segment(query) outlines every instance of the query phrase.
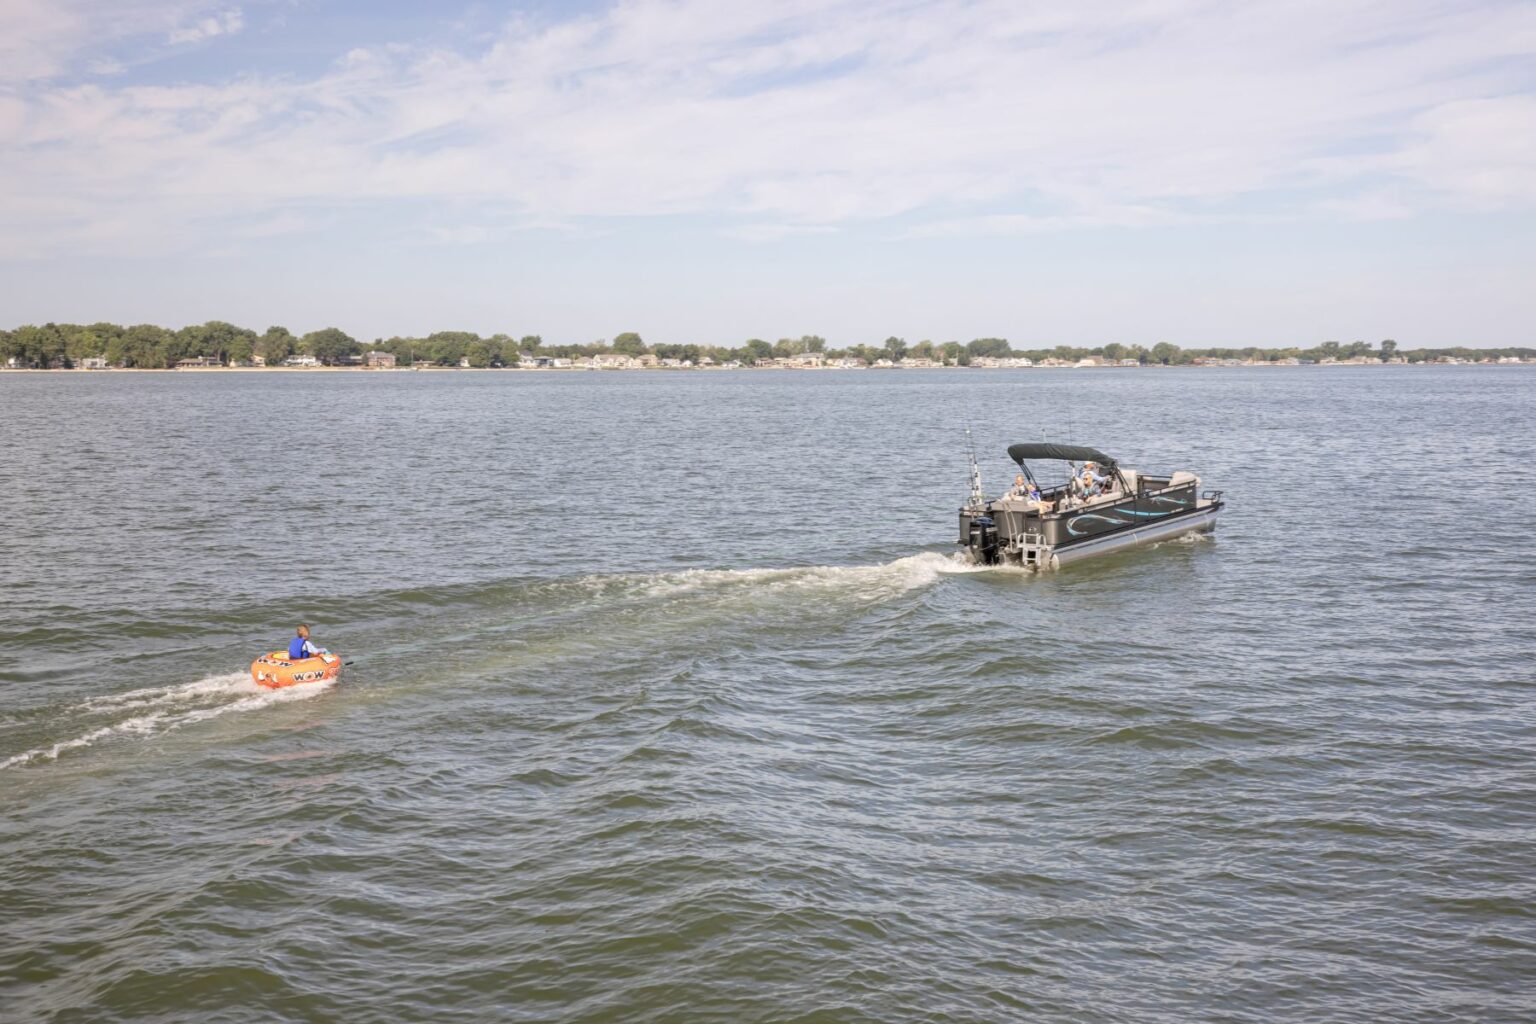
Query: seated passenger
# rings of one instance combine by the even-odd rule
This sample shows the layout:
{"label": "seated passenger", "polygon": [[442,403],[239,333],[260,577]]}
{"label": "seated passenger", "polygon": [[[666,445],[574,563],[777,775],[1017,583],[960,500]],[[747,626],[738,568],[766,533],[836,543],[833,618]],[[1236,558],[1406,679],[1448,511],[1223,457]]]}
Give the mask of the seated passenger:
{"label": "seated passenger", "polygon": [[1049,509],[1050,503],[1044,499],[1037,483],[1032,480],[1027,480],[1022,474],[1015,477],[1013,489],[1009,492],[1008,497],[1025,503],[1040,511],[1045,511]]}

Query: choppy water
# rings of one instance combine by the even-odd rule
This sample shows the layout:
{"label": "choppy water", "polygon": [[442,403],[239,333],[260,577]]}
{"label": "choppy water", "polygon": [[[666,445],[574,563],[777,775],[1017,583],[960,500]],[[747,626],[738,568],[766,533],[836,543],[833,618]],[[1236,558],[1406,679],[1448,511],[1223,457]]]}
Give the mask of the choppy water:
{"label": "choppy water", "polygon": [[[16,1021],[1522,1021],[1536,1018],[1536,671],[1536,568],[1531,539],[1536,372],[1462,368],[788,374],[9,375],[0,384],[0,1014]],[[1141,469],[1193,468],[1231,500],[1217,538],[1124,553],[1048,575],[972,570],[951,558],[969,420],[992,488],[1005,482],[1004,445],[1041,436],[1094,443]],[[304,619],[322,643],[357,659],[337,686],[258,693],[244,668]]]}

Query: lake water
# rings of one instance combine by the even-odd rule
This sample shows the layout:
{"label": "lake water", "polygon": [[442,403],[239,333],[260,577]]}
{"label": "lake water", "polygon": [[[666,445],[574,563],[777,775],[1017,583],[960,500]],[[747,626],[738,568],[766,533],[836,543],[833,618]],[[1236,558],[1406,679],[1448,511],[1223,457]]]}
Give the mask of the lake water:
{"label": "lake water", "polygon": [[[6,374],[0,383],[0,1018],[18,1021],[1167,1021],[1528,1021],[1536,1017],[1536,579],[1530,494],[1536,482],[1536,371],[1525,367],[795,373]],[[1005,445],[1042,437],[1092,444],[1143,470],[1193,469],[1230,501],[1215,537],[1134,550],[1044,575],[969,569],[953,557],[969,422],[991,492],[1012,478]],[[255,653],[283,646],[298,620],[355,663],[336,685],[259,693],[246,671]]]}

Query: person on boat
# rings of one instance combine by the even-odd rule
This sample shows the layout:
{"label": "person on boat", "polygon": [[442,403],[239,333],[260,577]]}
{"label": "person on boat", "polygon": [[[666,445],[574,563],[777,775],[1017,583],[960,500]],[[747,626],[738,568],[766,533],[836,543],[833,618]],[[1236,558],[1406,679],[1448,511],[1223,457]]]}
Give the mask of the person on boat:
{"label": "person on boat", "polygon": [[290,641],[288,655],[291,660],[296,660],[328,654],[329,652],[314,645],[310,639],[309,627],[305,624],[299,624],[296,630],[296,636]]}
{"label": "person on boat", "polygon": [[1038,511],[1046,511],[1048,506],[1035,480],[1027,480],[1022,474],[1015,477],[1014,487],[1009,496],[1033,506]]}
{"label": "person on boat", "polygon": [[1105,492],[1107,488],[1103,485],[1108,484],[1109,478],[1097,472],[1096,463],[1088,460],[1084,465],[1080,478],[1083,494],[1087,497],[1093,497]]}

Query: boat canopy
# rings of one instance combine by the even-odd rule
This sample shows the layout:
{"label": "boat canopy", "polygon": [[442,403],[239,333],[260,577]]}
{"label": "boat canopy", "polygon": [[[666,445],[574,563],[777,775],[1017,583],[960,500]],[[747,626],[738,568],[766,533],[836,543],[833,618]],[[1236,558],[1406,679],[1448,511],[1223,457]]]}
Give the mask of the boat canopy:
{"label": "boat canopy", "polygon": [[1020,464],[1027,459],[1046,459],[1068,461],[1091,461],[1101,465],[1112,467],[1116,465],[1116,460],[1093,448],[1082,446],[1053,444],[1043,443],[1020,443],[1012,445],[1007,449],[1009,457]]}

